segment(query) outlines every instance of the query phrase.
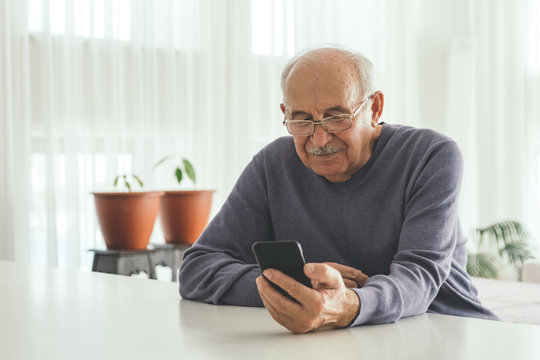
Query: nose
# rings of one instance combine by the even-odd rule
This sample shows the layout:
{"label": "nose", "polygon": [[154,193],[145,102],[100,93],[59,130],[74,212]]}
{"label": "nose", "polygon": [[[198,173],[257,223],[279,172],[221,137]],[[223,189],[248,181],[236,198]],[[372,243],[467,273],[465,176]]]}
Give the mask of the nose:
{"label": "nose", "polygon": [[314,132],[311,136],[311,142],[317,147],[321,147],[327,144],[332,138],[332,134],[331,134],[324,130],[323,126],[319,124],[315,126]]}

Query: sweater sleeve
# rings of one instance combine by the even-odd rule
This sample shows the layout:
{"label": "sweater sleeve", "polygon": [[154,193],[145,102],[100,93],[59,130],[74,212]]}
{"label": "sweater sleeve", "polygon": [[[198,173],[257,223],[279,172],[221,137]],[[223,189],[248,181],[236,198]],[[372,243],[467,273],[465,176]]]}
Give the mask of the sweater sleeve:
{"label": "sweater sleeve", "polygon": [[426,312],[450,272],[453,253],[456,244],[458,221],[457,206],[462,170],[462,160],[460,151],[454,142],[444,142],[426,154],[412,174],[410,183],[407,187],[404,207],[404,217],[399,237],[398,249],[393,258],[388,275],[377,275],[370,277],[363,288],[355,289],[359,297],[361,306],[359,314],[351,326],[392,322],[402,318]]}
{"label": "sweater sleeve", "polygon": [[185,254],[179,274],[180,294],[183,298],[216,304],[226,304],[248,306],[263,306],[254,280],[261,274],[251,250],[252,244],[256,241],[266,241],[274,239],[268,206],[266,177],[262,153],[258,153],[253,159],[240,176],[235,186],[219,212],[207,227],[199,239]]}

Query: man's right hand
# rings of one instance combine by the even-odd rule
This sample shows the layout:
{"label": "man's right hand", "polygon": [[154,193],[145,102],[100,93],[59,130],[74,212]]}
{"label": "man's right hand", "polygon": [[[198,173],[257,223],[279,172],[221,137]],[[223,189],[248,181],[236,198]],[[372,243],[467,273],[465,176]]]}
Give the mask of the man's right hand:
{"label": "man's right hand", "polygon": [[328,265],[339,271],[341,275],[345,285],[348,288],[355,288],[364,287],[365,283],[369,277],[359,270],[352,267],[346,266],[338,263],[332,262],[324,262]]}
{"label": "man's right hand", "polygon": [[[341,328],[349,326],[358,315],[360,308],[359,298],[355,291],[346,287],[339,272],[329,265],[318,263],[309,263],[304,266],[305,275],[313,282],[317,282],[317,286],[311,289],[298,282],[292,278],[275,269],[266,269],[263,276],[259,276],[256,280],[257,287],[264,305],[274,319],[280,324],[296,334],[304,333],[321,328]],[[286,296],[273,287],[272,282],[287,292],[293,299]]]}

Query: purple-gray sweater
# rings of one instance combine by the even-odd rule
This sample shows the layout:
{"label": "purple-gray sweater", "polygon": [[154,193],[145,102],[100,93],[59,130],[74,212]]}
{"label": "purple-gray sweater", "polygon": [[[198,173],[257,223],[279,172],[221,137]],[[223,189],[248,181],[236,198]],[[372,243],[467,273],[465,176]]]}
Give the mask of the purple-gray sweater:
{"label": "purple-gray sweater", "polygon": [[224,205],[192,248],[186,251],[179,275],[180,293],[183,298],[218,304],[230,304],[248,306],[263,306],[254,281],[261,274],[250,248],[255,241],[296,240],[301,244],[307,262],[336,262],[362,270],[369,278],[364,287],[356,289],[361,305],[359,315],[351,325],[384,323],[427,312],[492,319],[498,319],[477,300],[477,292],[465,270],[466,259],[466,239],[462,234],[457,213],[457,205],[462,174],[462,158],[456,143],[444,136],[433,131],[385,123],[370,160],[346,182],[332,183],[304,166],[297,155],[291,137],[279,138],[260,151],[243,172]]}

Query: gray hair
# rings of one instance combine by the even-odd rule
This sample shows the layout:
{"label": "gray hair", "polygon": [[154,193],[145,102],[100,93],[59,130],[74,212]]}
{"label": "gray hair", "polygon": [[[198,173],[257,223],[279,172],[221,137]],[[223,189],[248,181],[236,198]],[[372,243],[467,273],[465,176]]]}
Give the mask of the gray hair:
{"label": "gray hair", "polygon": [[282,71],[281,80],[281,85],[283,96],[283,100],[285,103],[286,89],[285,87],[287,79],[293,68],[298,62],[300,60],[325,50],[333,50],[340,53],[343,57],[344,61],[350,64],[356,71],[360,82],[358,85],[360,89],[360,94],[366,96],[373,93],[375,89],[373,73],[373,66],[370,60],[360,53],[345,49],[339,46],[326,46],[317,48],[306,50],[299,53],[289,60]]}

